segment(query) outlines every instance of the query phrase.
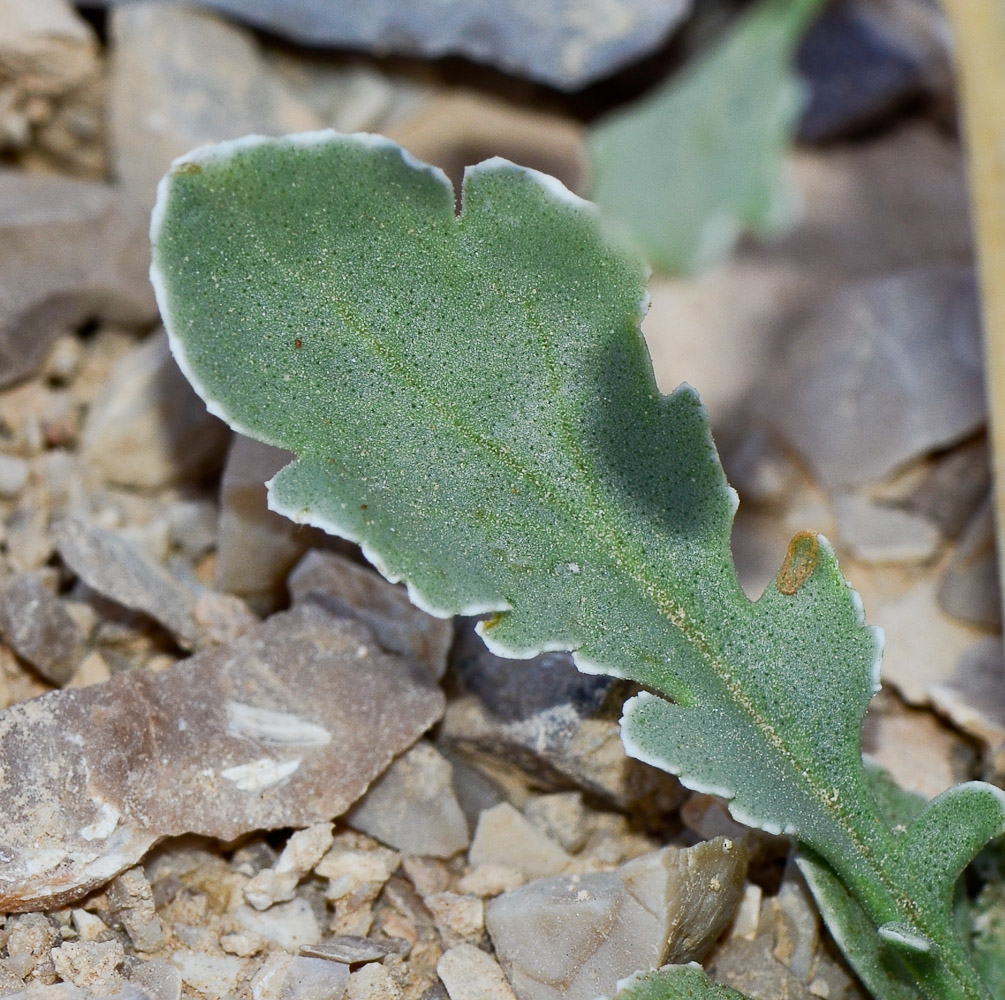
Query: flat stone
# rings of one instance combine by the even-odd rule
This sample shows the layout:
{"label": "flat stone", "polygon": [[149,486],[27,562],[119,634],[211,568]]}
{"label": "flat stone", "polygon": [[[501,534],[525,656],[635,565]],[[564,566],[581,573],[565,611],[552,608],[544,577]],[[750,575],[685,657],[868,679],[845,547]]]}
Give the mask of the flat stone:
{"label": "flat stone", "polygon": [[90,468],[111,485],[150,490],[198,480],[220,469],[230,435],[228,427],[207,412],[206,407],[183,376],[171,354],[165,333],[157,332],[117,361],[101,395],[88,413],[81,440],[82,453]]}
{"label": "flat stone", "polygon": [[684,797],[676,778],[627,757],[621,741],[619,722],[623,702],[634,690],[609,677],[580,673],[567,653],[547,653],[529,660],[504,659],[489,652],[469,622],[462,630],[453,653],[453,667],[461,689],[470,692],[451,701],[441,729],[440,741],[448,750],[477,751],[518,765],[542,787],[567,790],[571,784],[622,809],[644,800],[654,808],[673,809]]}
{"label": "flat stone", "polygon": [[125,4],[111,12],[109,25],[111,40],[110,127],[115,175],[131,196],[148,210],[152,208],[157,183],[174,158],[199,145],[256,133],[278,135],[317,128],[321,123],[310,110],[301,105],[270,70],[250,32],[206,11],[155,2]]}
{"label": "flat stone", "polygon": [[896,508],[879,504],[862,495],[844,494],[836,497],[834,501],[839,539],[855,557],[867,563],[924,563],[935,557],[942,538],[936,527],[922,517]]}
{"label": "flat stone", "polygon": [[51,343],[68,328],[93,318],[135,325],[149,324],[157,315],[145,259],[149,218],[110,186],[35,173],[0,170],[0,385],[10,384],[38,370]]}
{"label": "flat stone", "polygon": [[790,343],[786,359],[765,398],[765,417],[804,459],[824,486],[835,489],[874,481],[926,453],[951,445],[976,431],[985,420],[980,314],[974,275],[969,268],[941,267],[910,271],[852,286],[827,301]]}
{"label": "flat stone", "polygon": [[999,750],[1005,743],[1005,699],[1001,696],[1005,683],[1005,663],[1000,636],[985,636],[968,648],[960,658],[951,675],[930,690],[933,704],[965,732],[978,739],[992,750]]}
{"label": "flat stone", "polygon": [[13,706],[0,716],[0,778],[5,788],[4,856],[0,859],[0,912],[59,906],[86,893],[137,862],[154,841],[190,832],[229,841],[249,831],[307,826],[328,821],[357,800],[376,776],[442,714],[443,695],[425,671],[380,651],[367,629],[312,606],[272,616],[258,629],[230,646],[210,649],[161,672],[131,670],[88,688],[59,691]]}
{"label": "flat stone", "polygon": [[176,580],[142,548],[120,534],[88,524],[77,518],[67,518],[57,526],[57,548],[62,559],[73,572],[91,588],[119,605],[147,615],[164,626],[181,645],[191,648],[199,641],[199,633],[192,616],[192,593]]}
{"label": "flat stone", "polygon": [[491,955],[471,944],[459,944],[445,951],[437,964],[437,973],[446,988],[450,1000],[517,1000],[499,964]]}
{"label": "flat stone", "polygon": [[476,866],[489,864],[502,865],[519,872],[526,878],[533,879],[556,875],[568,869],[572,859],[561,846],[532,824],[510,804],[504,802],[481,813],[469,853],[469,862]]}
{"label": "flat stone", "polygon": [[453,620],[434,617],[413,606],[404,589],[390,584],[376,573],[334,552],[312,549],[306,553],[288,577],[287,588],[293,605],[305,600],[321,600],[340,614],[359,619],[369,626],[385,650],[423,662],[438,680],[446,670],[447,657],[453,638]]}
{"label": "flat stone", "polygon": [[840,0],[827,6],[808,31],[797,53],[797,70],[809,89],[809,98],[799,125],[799,139],[809,142],[821,142],[849,136],[883,124],[911,103],[947,89],[951,75],[947,23],[932,9],[922,22],[922,8],[935,6],[911,0],[895,3],[878,3],[873,0]]}
{"label": "flat stone", "polygon": [[0,627],[8,643],[21,658],[32,665],[43,677],[60,687],[70,680],[85,655],[85,637],[82,631],[63,603],[45,584],[37,573],[19,573],[9,580],[0,594]]}
{"label": "flat stone", "polygon": [[943,572],[938,587],[939,606],[949,615],[966,622],[996,630],[1000,629],[1002,621],[1002,608],[995,533],[993,504],[990,495],[977,511],[964,531],[952,559]]}
{"label": "flat stone", "polygon": [[728,925],[743,894],[747,861],[746,852],[740,844],[721,838],[684,849],[670,847],[639,858],[614,871],[539,880],[497,897],[486,906],[486,924],[501,965],[520,1000],[592,1000],[599,996],[614,996],[618,981],[636,971],[660,967],[668,963],[685,963],[700,958]]}
{"label": "flat stone", "polygon": [[459,55],[560,88],[574,90],[606,76],[657,48],[691,10],[687,0],[618,0],[579,2],[572,0],[551,0],[532,6],[520,3],[496,4],[486,1],[444,5],[433,0],[418,0],[405,6],[384,0],[365,6],[320,4],[309,0],[211,0],[212,6],[305,45],[357,49],[427,58]]}
{"label": "flat stone", "polygon": [[378,938],[355,935],[335,935],[315,944],[302,946],[301,954],[348,965],[384,960],[388,955],[406,955],[409,947],[408,942],[400,938]]}
{"label": "flat stone", "polygon": [[244,598],[258,611],[271,610],[279,605],[284,594],[284,582],[293,567],[309,548],[328,543],[328,536],[319,530],[298,525],[289,519],[268,509],[266,482],[294,458],[290,452],[235,434],[226,458],[220,492],[220,508],[215,586],[219,590],[233,593]]}
{"label": "flat stone", "polygon": [[467,822],[452,789],[452,767],[429,743],[419,742],[394,762],[345,817],[349,825],[402,852],[448,859],[469,845]]}
{"label": "flat stone", "polygon": [[870,623],[881,627],[885,636],[881,678],[884,685],[892,685],[908,704],[919,706],[927,705],[932,687],[946,680],[951,674],[960,656],[981,634],[977,629],[965,625],[946,615],[937,604],[935,580],[927,579],[909,587],[904,593],[887,595],[853,581],[861,593]]}

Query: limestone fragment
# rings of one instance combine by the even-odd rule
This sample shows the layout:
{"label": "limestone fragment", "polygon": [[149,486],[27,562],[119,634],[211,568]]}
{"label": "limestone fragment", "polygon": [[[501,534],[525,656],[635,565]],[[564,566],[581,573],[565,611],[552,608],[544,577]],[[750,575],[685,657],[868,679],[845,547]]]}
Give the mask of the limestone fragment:
{"label": "limestone fragment", "polygon": [[280,1000],[341,1000],[349,981],[350,974],[348,965],[333,961],[299,955],[293,958],[286,971]]}
{"label": "limestone fragment", "polygon": [[52,956],[56,972],[62,979],[82,988],[98,992],[111,988],[117,978],[117,971],[125,959],[123,946],[118,940],[104,942],[68,941],[52,949]]}
{"label": "limestone fragment", "polygon": [[423,901],[431,912],[444,945],[448,948],[461,943],[469,943],[476,944],[481,941],[484,930],[484,904],[482,899],[475,895],[444,891],[423,896]]}
{"label": "limestone fragment", "polygon": [[12,707],[0,716],[0,780],[5,788],[4,854],[0,860],[0,912],[56,906],[80,896],[134,864],[157,839],[193,832],[229,841],[250,830],[316,825],[344,811],[379,773],[441,715],[444,697],[425,670],[379,651],[365,626],[337,618],[317,605],[275,615],[236,643],[202,652],[160,673],[135,669],[91,687],[59,691]]}
{"label": "limestone fragment", "polygon": [[350,973],[347,994],[348,1000],[402,1000],[402,990],[382,964],[371,963],[354,972]]}
{"label": "limestone fragment", "polygon": [[262,913],[246,905],[239,906],[233,915],[240,927],[251,935],[276,944],[287,952],[294,952],[304,946],[317,943],[321,938],[321,929],[308,900],[302,897],[297,897],[288,902],[276,904]]}
{"label": "limestone fragment", "polygon": [[612,872],[566,876],[536,881],[492,900],[486,907],[486,924],[501,965],[520,1000],[591,1000],[598,996],[614,996],[617,981],[641,969],[655,968],[668,963],[684,963],[701,957],[729,923],[742,896],[747,862],[745,849],[739,844],[721,837],[686,849],[669,847],[634,860]]}
{"label": "limestone fragment", "polygon": [[122,606],[146,614],[167,628],[181,645],[191,648],[199,640],[199,633],[192,616],[192,595],[144,550],[121,535],[72,517],[62,521],[57,529],[57,547],[62,559],[89,587]]}
{"label": "limestone fragment", "polygon": [[346,817],[351,826],[404,853],[448,858],[467,847],[469,838],[466,821],[452,789],[452,767],[430,744],[420,742],[395,761]]}
{"label": "limestone fragment", "polygon": [[974,275],[969,267],[928,267],[854,285],[825,302],[791,345],[792,357],[780,369],[765,417],[799,453],[826,487],[842,487],[874,481],[922,455],[961,440],[981,427],[985,417],[980,314]]}
{"label": "limestone fragment", "polygon": [[389,955],[406,955],[409,946],[408,942],[401,938],[384,939],[354,935],[335,935],[315,944],[301,947],[301,954],[348,965],[382,960]]}
{"label": "limestone fragment", "polygon": [[979,739],[994,751],[1005,745],[1005,702],[1002,697],[1005,673],[1000,636],[985,636],[977,641],[964,652],[950,674],[943,682],[932,686],[931,694],[934,705],[964,731]]}
{"label": "limestone fragment", "polygon": [[323,600],[341,614],[359,619],[372,629],[379,642],[386,650],[424,662],[438,680],[446,671],[446,660],[453,638],[452,620],[433,617],[413,605],[404,590],[389,583],[376,573],[334,552],[314,549],[307,552],[289,575],[287,585],[293,605],[305,600]]}
{"label": "limestone fragment", "polygon": [[83,455],[90,467],[112,485],[151,490],[196,480],[220,468],[230,433],[224,424],[210,413],[181,373],[170,353],[165,333],[157,332],[118,360],[98,400],[88,413],[81,441]]}
{"label": "limestone fragment", "polygon": [[32,665],[46,679],[57,685],[65,684],[73,675],[85,652],[85,638],[82,631],[59,598],[54,595],[37,573],[20,573],[13,577],[0,595],[0,627],[8,643],[21,658]]}
{"label": "limestone fragment", "polygon": [[176,966],[161,959],[154,959],[133,965],[129,974],[130,979],[141,986],[153,1000],[180,1000],[182,985],[180,973]]}
{"label": "limestone fragment", "polygon": [[202,994],[210,1000],[221,1000],[233,990],[245,964],[243,960],[237,957],[215,955],[191,949],[178,949],[170,955],[171,962],[178,968],[183,983]]}
{"label": "limestone fragment", "polygon": [[106,893],[111,910],[118,918],[137,951],[152,952],[164,943],[163,929],[155,907],[152,888],[142,868],[137,866],[124,871],[111,882]]}
{"label": "limestone fragment", "polygon": [[498,963],[492,956],[471,944],[458,944],[444,953],[437,965],[437,972],[444,985],[451,1000],[517,1000],[515,995]]}
{"label": "limestone fragment", "polygon": [[331,823],[323,823],[293,833],[274,867],[258,872],[244,888],[245,899],[257,910],[265,910],[274,903],[291,900],[298,882],[310,872],[333,843]]}
{"label": "limestone fragment", "polygon": [[0,384],[9,384],[33,372],[41,363],[48,345],[66,329],[96,315],[127,324],[147,323],[157,315],[140,249],[147,243],[148,218],[134,209],[112,187],[37,173],[0,172]]}
{"label": "limestone fragment", "polygon": [[528,821],[521,813],[508,803],[501,803],[481,813],[469,853],[469,860],[474,865],[497,864],[518,871],[527,878],[540,878],[558,874],[568,868],[573,860],[560,846]]}

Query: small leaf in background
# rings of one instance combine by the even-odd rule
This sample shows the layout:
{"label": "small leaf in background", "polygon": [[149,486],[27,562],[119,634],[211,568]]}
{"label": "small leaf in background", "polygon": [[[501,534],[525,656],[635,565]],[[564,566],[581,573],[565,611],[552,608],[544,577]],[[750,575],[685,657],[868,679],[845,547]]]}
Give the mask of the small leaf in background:
{"label": "small leaf in background", "polygon": [[762,0],[717,46],[641,102],[598,123],[589,131],[588,142],[594,173],[591,198],[598,203],[612,224],[628,233],[658,271],[682,275],[694,273],[725,256],[745,229],[761,234],[777,233],[796,217],[798,201],[785,174],[784,161],[803,102],[802,87],[793,69],[795,49],[821,0]]}

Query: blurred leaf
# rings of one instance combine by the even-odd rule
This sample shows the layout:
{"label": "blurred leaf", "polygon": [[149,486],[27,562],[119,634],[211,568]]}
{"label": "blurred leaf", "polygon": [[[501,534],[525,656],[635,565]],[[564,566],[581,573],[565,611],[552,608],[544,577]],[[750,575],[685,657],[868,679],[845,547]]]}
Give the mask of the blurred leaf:
{"label": "blurred leaf", "polygon": [[643,101],[595,125],[587,139],[595,173],[591,195],[615,226],[624,229],[658,270],[676,274],[691,274],[727,255],[744,229],[767,235],[785,228],[797,215],[797,197],[785,175],[784,160],[803,101],[803,89],[792,68],[795,50],[821,0],[762,0],[716,47]]}

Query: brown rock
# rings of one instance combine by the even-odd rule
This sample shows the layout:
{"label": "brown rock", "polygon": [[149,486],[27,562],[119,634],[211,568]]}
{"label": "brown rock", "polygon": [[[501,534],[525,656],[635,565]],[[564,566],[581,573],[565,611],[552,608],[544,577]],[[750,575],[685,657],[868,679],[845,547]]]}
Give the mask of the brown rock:
{"label": "brown rock", "polygon": [[5,818],[0,839],[0,913],[57,906],[83,895],[130,866],[159,838],[193,832],[229,841],[250,830],[305,826],[335,817],[360,797],[374,778],[442,714],[444,697],[425,671],[378,651],[369,631],[315,606],[275,615],[254,632],[231,645],[203,652],[161,673],[133,670],[89,688],[56,692],[13,707],[0,716],[0,785],[4,790]]}

